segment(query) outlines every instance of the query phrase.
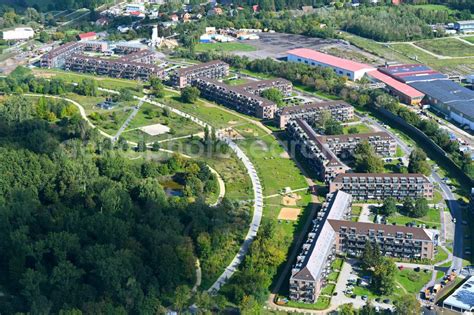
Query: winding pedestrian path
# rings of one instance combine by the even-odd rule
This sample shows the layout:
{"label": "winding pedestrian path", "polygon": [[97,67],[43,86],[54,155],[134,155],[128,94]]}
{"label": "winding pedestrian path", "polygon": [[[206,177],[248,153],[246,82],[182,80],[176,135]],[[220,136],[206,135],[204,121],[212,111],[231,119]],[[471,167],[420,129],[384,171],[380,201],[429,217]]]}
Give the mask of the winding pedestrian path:
{"label": "winding pedestrian path", "polygon": [[[239,267],[248,251],[251,244],[255,238],[261,223],[261,219],[263,214],[263,197],[261,184],[255,167],[247,156],[237,145],[232,139],[217,131],[217,135],[218,139],[228,144],[231,149],[243,163],[251,179],[254,196],[254,209],[252,219],[246,236],[239,250],[229,265],[224,270],[215,282],[211,286],[208,291],[209,293],[213,294],[217,293],[224,284],[229,280]],[[176,114],[189,119],[202,127],[212,128],[211,125],[195,117],[174,108],[149,99],[147,97],[139,98],[135,96],[136,99],[162,108],[166,108]]]}

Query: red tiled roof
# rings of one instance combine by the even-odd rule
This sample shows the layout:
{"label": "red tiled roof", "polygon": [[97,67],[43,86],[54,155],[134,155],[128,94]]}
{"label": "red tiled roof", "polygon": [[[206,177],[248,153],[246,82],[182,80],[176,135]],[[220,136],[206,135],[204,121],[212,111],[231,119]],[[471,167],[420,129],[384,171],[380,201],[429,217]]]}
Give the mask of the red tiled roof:
{"label": "red tiled roof", "polygon": [[384,83],[388,86],[408,96],[408,97],[413,98],[424,97],[424,94],[415,89],[410,86],[399,81],[383,73],[378,70],[374,70],[367,73],[370,76],[375,79]]}
{"label": "red tiled roof", "polygon": [[97,34],[94,32],[86,32],[88,33],[83,33],[78,35],[80,39],[83,39],[96,36]]}
{"label": "red tiled roof", "polygon": [[360,63],[326,54],[311,49],[303,48],[299,48],[301,49],[296,49],[288,51],[287,54],[291,54],[297,56],[309,59],[326,64],[332,66],[337,67],[351,71],[357,71],[367,69],[376,69],[369,65]]}

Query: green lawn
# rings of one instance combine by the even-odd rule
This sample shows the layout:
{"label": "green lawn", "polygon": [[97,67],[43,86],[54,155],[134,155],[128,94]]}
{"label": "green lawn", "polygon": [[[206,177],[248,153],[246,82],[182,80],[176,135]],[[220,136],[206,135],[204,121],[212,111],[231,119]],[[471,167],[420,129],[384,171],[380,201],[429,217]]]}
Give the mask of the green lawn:
{"label": "green lawn", "polygon": [[368,295],[369,299],[380,298],[388,298],[392,300],[392,301],[401,296],[405,294],[417,294],[423,287],[431,278],[431,272],[427,273],[423,272],[424,271],[416,272],[411,269],[406,268],[402,270],[397,270],[395,277],[396,287],[393,293],[387,296],[381,296],[376,293],[369,287],[355,286],[352,292],[358,296]]}
{"label": "green lawn", "polygon": [[258,50],[253,46],[248,44],[237,42],[230,42],[228,43],[198,43],[195,48],[197,52],[214,51],[222,51],[226,52],[235,51],[243,51],[245,52],[254,51]]}
{"label": "green lawn", "polygon": [[[236,142],[243,151],[247,154],[254,164],[260,177],[265,195],[271,195],[276,194],[286,187],[293,189],[307,188],[307,184],[303,176],[292,160],[285,155],[286,152],[280,145],[273,135],[264,134],[254,125],[249,123],[246,125],[241,125],[236,128],[239,132],[245,136],[245,140],[239,140]],[[249,132],[245,135],[245,129]]]}
{"label": "green lawn", "polygon": [[[123,134],[126,139],[135,142],[145,137],[145,141],[150,142],[189,135],[198,133],[203,131],[203,128],[190,120],[173,113],[169,113],[167,117],[162,109],[153,105],[145,103],[142,106],[139,111]],[[144,126],[152,125],[154,124],[161,124],[170,128],[170,132],[168,133],[155,136],[151,136],[137,129]]]}
{"label": "green lawn", "polygon": [[320,296],[316,302],[317,303],[312,304],[297,302],[293,301],[289,301],[285,306],[298,308],[307,309],[319,310],[323,310],[328,308],[330,304],[330,298],[324,296]]}
{"label": "green lawn", "polygon": [[335,288],[335,284],[328,284],[322,289],[320,294],[323,295],[332,295],[333,292]]}
{"label": "green lawn", "polygon": [[182,111],[194,116],[208,123],[216,128],[221,128],[228,127],[232,125],[247,123],[247,121],[232,113],[224,110],[217,105],[201,100],[196,101],[194,104],[188,104],[182,103],[179,99],[179,93],[167,91],[165,98],[157,100],[164,104]]}
{"label": "green lawn", "polygon": [[338,278],[339,274],[339,272],[334,271],[332,272],[327,276],[327,280],[329,281],[333,281],[336,282]]}
{"label": "green lawn", "polygon": [[343,263],[343,259],[341,258],[337,258],[332,262],[331,267],[332,268],[335,270],[341,270]]}
{"label": "green lawn", "polygon": [[389,217],[388,218],[388,223],[395,223],[398,225],[404,225],[407,223],[412,222],[416,222],[416,224],[425,224],[431,228],[433,226],[439,227],[440,225],[440,215],[439,210],[437,210],[432,208],[428,211],[427,215],[419,218],[413,218],[402,215],[398,213],[395,214]]}
{"label": "green lawn", "polygon": [[443,261],[447,259],[448,258],[448,254],[440,247],[438,247],[437,252],[437,253],[433,262],[435,264]]}
{"label": "green lawn", "polygon": [[426,40],[420,41],[415,43],[416,45],[432,52],[439,55],[455,57],[459,57],[474,56],[474,47],[454,38],[441,39],[435,40]]}
{"label": "green lawn", "polygon": [[431,272],[426,273],[422,271],[416,272],[411,269],[406,268],[398,271],[396,277],[396,282],[400,283],[405,289],[409,294],[417,294],[423,287],[426,283],[430,281],[432,275]]}
{"label": "green lawn", "polygon": [[474,44],[474,36],[471,36],[467,37],[463,37],[463,39],[470,42]]}
{"label": "green lawn", "polygon": [[366,124],[362,124],[362,123],[360,124],[355,124],[343,126],[343,133],[345,134],[349,134],[349,129],[357,128],[357,134],[364,133],[369,133],[374,131]]}
{"label": "green lawn", "polygon": [[359,217],[362,210],[362,206],[352,206],[351,215],[351,221],[356,222],[358,222]]}
{"label": "green lawn", "polygon": [[42,69],[33,69],[34,75],[38,77],[51,78],[55,77],[60,78],[69,83],[75,83],[79,82],[85,78],[93,79],[97,81],[99,86],[100,87],[108,89],[120,90],[122,88],[132,88],[141,91],[143,87],[142,83],[138,81],[122,79],[112,78],[103,76],[99,76],[90,74],[77,73],[73,72],[60,70],[56,69]]}
{"label": "green lawn", "polygon": [[225,83],[229,85],[234,86],[244,84],[248,82],[248,80],[241,78],[239,79],[228,79],[224,80],[224,84]]}
{"label": "green lawn", "polygon": [[428,10],[437,11],[446,11],[451,12],[455,11],[450,8],[444,5],[432,4],[418,4],[414,6],[417,8],[420,8]]}
{"label": "green lawn", "polygon": [[444,73],[450,73],[454,71],[465,74],[469,74],[474,72],[474,58],[461,58],[439,59],[416,48],[406,43],[395,44],[389,43],[379,43],[372,40],[354,35],[346,32],[342,32],[343,38],[358,47],[369,52],[388,60],[396,61],[402,63],[422,63]]}

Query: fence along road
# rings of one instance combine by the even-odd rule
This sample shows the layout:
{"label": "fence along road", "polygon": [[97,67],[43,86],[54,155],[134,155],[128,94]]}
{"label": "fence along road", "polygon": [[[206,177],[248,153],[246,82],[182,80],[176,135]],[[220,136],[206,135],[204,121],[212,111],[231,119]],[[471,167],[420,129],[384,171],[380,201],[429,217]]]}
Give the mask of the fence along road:
{"label": "fence along road", "polygon": [[[261,183],[255,168],[250,160],[231,138],[225,136],[217,131],[218,139],[228,144],[231,149],[243,163],[251,179],[254,195],[254,208],[252,220],[245,238],[238,252],[230,263],[223,272],[207,291],[213,294],[217,293],[220,289],[232,276],[238,268],[247,253],[252,242],[256,236],[261,223],[261,221],[263,210],[263,197]],[[199,125],[203,127],[211,128],[212,126],[205,122],[195,117],[171,107],[146,98],[139,98],[135,96],[136,99],[162,108],[166,108],[176,114],[189,119]]]}

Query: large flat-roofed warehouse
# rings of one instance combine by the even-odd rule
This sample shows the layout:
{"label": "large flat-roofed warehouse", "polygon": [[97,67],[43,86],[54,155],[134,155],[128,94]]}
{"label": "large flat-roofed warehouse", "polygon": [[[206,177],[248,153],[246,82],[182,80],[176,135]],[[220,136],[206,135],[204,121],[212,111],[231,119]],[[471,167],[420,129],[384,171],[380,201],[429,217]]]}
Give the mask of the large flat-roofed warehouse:
{"label": "large flat-roofed warehouse", "polygon": [[435,80],[433,81],[421,81],[410,83],[410,85],[426,94],[424,102],[441,112],[458,123],[467,126],[472,130],[474,130],[474,91],[466,88],[456,83],[449,80]]}
{"label": "large flat-roofed warehouse", "polygon": [[318,102],[294,106],[288,106],[283,108],[276,113],[276,120],[280,128],[282,129],[286,128],[287,122],[291,119],[299,118],[304,119],[311,123],[318,120],[323,112],[329,112],[332,119],[344,122],[354,119],[354,107],[343,101],[329,101],[327,102]]}
{"label": "large flat-roofed warehouse", "polygon": [[215,60],[210,62],[194,65],[186,68],[182,68],[178,69],[172,74],[171,79],[172,84],[179,88],[183,88],[187,86],[192,84],[192,81],[198,78],[202,78],[217,79],[225,77],[229,75],[229,64],[219,60]]}
{"label": "large flat-roofed warehouse", "polygon": [[329,219],[329,223],[336,233],[336,251],[339,253],[345,253],[351,256],[361,256],[364,250],[366,242],[377,243],[383,256],[407,259],[432,259],[435,257],[438,234],[436,230],[427,230],[422,228],[380,224],[361,222],[357,222]]}
{"label": "large flat-roofed warehouse", "polygon": [[330,271],[328,263],[335,258],[335,244],[336,234],[330,225],[328,221],[333,219],[337,220],[342,219],[350,212],[352,201],[352,196],[341,191],[327,195],[327,202],[324,203],[315,220],[312,229],[308,234],[308,237],[303,245],[300,253],[297,257],[296,262],[291,271],[290,283],[290,299],[297,301],[309,303],[314,303],[317,299],[322,288],[326,283],[326,278]]}
{"label": "large flat-roofed warehouse", "polygon": [[12,30],[9,30],[3,31],[3,40],[26,40],[34,37],[35,33],[34,30],[30,27],[20,27]]}
{"label": "large flat-roofed warehouse", "polygon": [[423,93],[408,85],[395,79],[388,75],[378,70],[374,70],[367,73],[367,74],[373,81],[380,82],[386,85],[386,89],[392,94],[399,98],[400,101],[406,104],[415,105],[420,104],[423,99],[424,95]]}
{"label": "large flat-roofed warehouse", "polygon": [[311,49],[303,48],[287,51],[287,61],[302,63],[312,66],[331,67],[337,75],[345,77],[352,81],[356,81],[362,78],[367,72],[377,70],[373,67],[368,65],[345,59],[326,54]]}
{"label": "large flat-roofed warehouse", "polygon": [[338,174],[330,184],[330,192],[341,190],[351,194],[354,198],[366,200],[372,199],[377,200],[382,200],[388,197],[393,197],[399,199],[403,199],[408,197],[413,198],[423,198],[432,199],[434,189],[427,177],[422,174],[396,174],[374,173],[347,173],[343,174]]}
{"label": "large flat-roofed warehouse", "polygon": [[474,310],[474,277],[471,276],[459,287],[448,297],[442,302],[442,307],[458,312],[463,313],[467,313],[471,314]]}
{"label": "large flat-roofed warehouse", "polygon": [[238,86],[231,86],[213,79],[200,77],[193,80],[193,86],[197,87],[200,91],[202,96],[207,99],[218,103],[243,113],[260,118],[267,119],[273,119],[277,106],[274,102],[248,92]]}
{"label": "large flat-roofed warehouse", "polygon": [[402,65],[399,65],[382,67],[377,70],[392,77],[403,83],[410,83],[420,81],[425,81],[443,79],[447,79],[447,76],[436,71],[425,65],[419,64],[406,64]]}

